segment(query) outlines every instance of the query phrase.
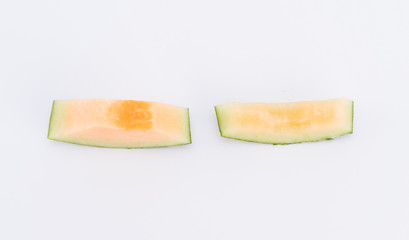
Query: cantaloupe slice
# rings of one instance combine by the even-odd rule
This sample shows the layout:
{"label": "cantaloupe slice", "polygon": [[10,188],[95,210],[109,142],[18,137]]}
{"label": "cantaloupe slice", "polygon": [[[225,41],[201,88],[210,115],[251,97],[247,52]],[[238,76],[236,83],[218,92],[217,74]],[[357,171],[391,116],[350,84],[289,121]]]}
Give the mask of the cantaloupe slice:
{"label": "cantaloupe slice", "polygon": [[49,127],[48,138],[59,141],[91,146],[121,148],[131,148],[162,147],[167,146],[182,145],[191,143],[189,118],[189,112],[187,108],[154,102],[127,100],[97,99],[79,99],[77,100],[56,100],[53,104]]}
{"label": "cantaloupe slice", "polygon": [[338,98],[321,101],[313,101],[282,103],[246,103],[232,102],[219,105],[215,107],[220,132],[223,137],[247,141],[274,144],[288,144],[315,141],[332,139],[339,136],[352,133],[353,131],[353,101],[346,98]]}

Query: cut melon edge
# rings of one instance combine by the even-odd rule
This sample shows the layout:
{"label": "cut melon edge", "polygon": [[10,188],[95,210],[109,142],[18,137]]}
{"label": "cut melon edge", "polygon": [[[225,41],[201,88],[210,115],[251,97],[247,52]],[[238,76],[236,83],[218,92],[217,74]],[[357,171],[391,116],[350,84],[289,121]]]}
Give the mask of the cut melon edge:
{"label": "cut melon edge", "polygon": [[310,142],[311,143],[321,141],[326,141],[333,140],[336,138],[350,134],[354,133],[353,132],[354,109],[354,102],[355,101],[351,100],[351,130],[348,132],[342,133],[333,137],[327,137],[315,140],[302,141],[296,142],[286,143],[274,142],[276,143],[261,141],[256,141],[234,137],[224,136],[221,127],[220,115],[218,112],[218,106],[214,106],[215,111],[218,124],[219,131],[221,136],[224,138],[254,143],[259,143],[269,145],[289,145],[293,144],[306,143]]}
{"label": "cut melon edge", "polygon": [[50,115],[48,130],[47,138],[51,140],[56,140],[51,138],[50,137],[51,130],[51,126],[54,110],[55,104],[55,100],[53,100],[53,102]]}
{"label": "cut melon edge", "polygon": [[58,142],[68,143],[83,146],[95,147],[102,148],[106,148],[125,149],[139,149],[158,148],[163,148],[179,146],[187,145],[191,144],[191,141],[189,142],[179,144],[169,145],[164,145],[140,147],[127,147],[113,146],[109,146],[95,145],[82,143],[66,141],[67,140],[58,140],[50,138],[47,139],[49,139]]}
{"label": "cut melon edge", "polygon": [[189,108],[186,108],[187,119],[188,126],[187,124],[188,138],[188,142],[169,145],[146,146],[140,147],[132,147],[112,146],[114,147],[109,146],[105,146],[92,144],[88,144],[69,141],[65,140],[55,139],[50,136],[51,134],[51,125],[55,108],[55,106],[56,100],[53,100],[50,116],[48,128],[47,139],[52,140],[58,142],[68,143],[82,146],[86,146],[102,148],[106,148],[125,149],[137,149],[158,148],[163,148],[179,146],[188,145],[192,143],[191,132],[190,117],[190,113]]}

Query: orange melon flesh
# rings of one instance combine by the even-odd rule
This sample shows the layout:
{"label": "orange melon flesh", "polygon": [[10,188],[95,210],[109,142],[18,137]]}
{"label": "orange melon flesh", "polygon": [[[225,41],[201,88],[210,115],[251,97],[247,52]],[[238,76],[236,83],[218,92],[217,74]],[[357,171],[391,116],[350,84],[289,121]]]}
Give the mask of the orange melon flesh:
{"label": "orange melon flesh", "polygon": [[339,136],[352,133],[353,129],[353,101],[346,98],[339,98],[320,101],[313,101],[282,103],[246,103],[232,102],[215,106],[219,126],[220,134],[224,137],[248,141],[275,144],[287,144],[332,139]]}
{"label": "orange melon flesh", "polygon": [[103,147],[126,148],[161,147],[187,144],[191,143],[189,117],[189,113],[187,108],[154,102],[127,100],[97,99],[78,99],[74,100],[54,100],[50,121],[48,139],[85,145]]}

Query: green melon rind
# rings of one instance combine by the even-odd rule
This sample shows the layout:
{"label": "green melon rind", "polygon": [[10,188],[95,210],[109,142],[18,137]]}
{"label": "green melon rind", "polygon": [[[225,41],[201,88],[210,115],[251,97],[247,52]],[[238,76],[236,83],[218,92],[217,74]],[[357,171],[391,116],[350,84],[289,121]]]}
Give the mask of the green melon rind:
{"label": "green melon rind", "polygon": [[[54,109],[55,105],[55,100],[53,100],[52,108],[51,111],[49,123],[48,130],[47,138],[50,139],[51,139],[50,136],[51,128],[51,124],[53,116]],[[54,140],[53,138],[52,140]]]}
{"label": "green melon rind", "polygon": [[215,111],[218,124],[219,131],[221,136],[224,137],[222,131],[221,125],[220,114],[219,116],[217,106],[214,107]]}
{"label": "green melon rind", "polygon": [[[190,112],[189,108],[186,108],[187,110],[188,126],[189,142],[189,143],[182,144],[180,145],[185,145],[193,143],[192,142],[191,132],[190,119]],[[176,146],[178,145],[173,145]]]}
{"label": "green melon rind", "polygon": [[218,110],[217,106],[214,107],[215,109],[220,135],[225,138],[243,141],[249,142],[266,144],[275,145],[286,145],[302,143],[307,142],[315,142],[327,140],[332,140],[335,138],[349,134],[352,134],[353,132],[353,126],[354,106],[354,101],[352,101],[351,111],[351,131],[340,134],[331,138],[326,137],[321,139],[313,140],[300,141],[288,143],[272,142],[256,141],[234,137],[224,136],[222,132],[220,114],[219,115]]}
{"label": "green melon rind", "polygon": [[345,134],[352,134],[353,132],[353,128],[354,114],[354,101],[352,101],[351,112],[351,132]]}
{"label": "green melon rind", "polygon": [[105,148],[127,149],[137,149],[156,148],[163,148],[176,146],[187,145],[192,143],[191,136],[190,123],[190,119],[189,108],[185,108],[187,109],[188,126],[189,142],[179,144],[167,145],[150,146],[142,147],[112,147],[97,145],[88,144],[75,142],[69,141],[64,140],[54,139],[50,137],[51,127],[51,123],[53,118],[53,114],[55,106],[55,101],[54,99],[51,112],[47,138],[51,140],[67,143],[75,144],[77,145],[94,147]]}
{"label": "green melon rind", "polygon": [[191,144],[191,142],[187,143],[176,144],[172,145],[151,146],[141,147],[111,147],[98,145],[86,144],[81,143],[73,142],[63,140],[59,140],[50,138],[48,139],[58,141],[60,142],[69,143],[77,145],[94,147],[105,148],[125,149],[140,149],[157,148],[162,148],[178,146]]}

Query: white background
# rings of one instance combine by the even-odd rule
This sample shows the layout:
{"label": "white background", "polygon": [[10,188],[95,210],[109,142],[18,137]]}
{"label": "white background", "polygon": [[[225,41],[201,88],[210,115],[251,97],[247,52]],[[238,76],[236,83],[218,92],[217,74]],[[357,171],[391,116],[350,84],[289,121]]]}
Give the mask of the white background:
{"label": "white background", "polygon": [[[408,152],[409,116],[409,2],[405,0],[266,0],[150,1],[81,0],[59,1],[2,0],[0,4],[0,107],[1,111],[0,160],[0,239],[76,240],[81,239],[191,240],[244,239],[316,240],[409,239],[409,156]],[[171,148],[126,150],[87,147],[51,141],[46,138],[52,99],[91,98],[106,98],[149,100],[190,107],[193,144]],[[354,134],[329,141],[280,146],[242,142],[219,137],[213,106],[228,101],[256,101],[277,102],[326,99],[345,96],[355,100]]]}

